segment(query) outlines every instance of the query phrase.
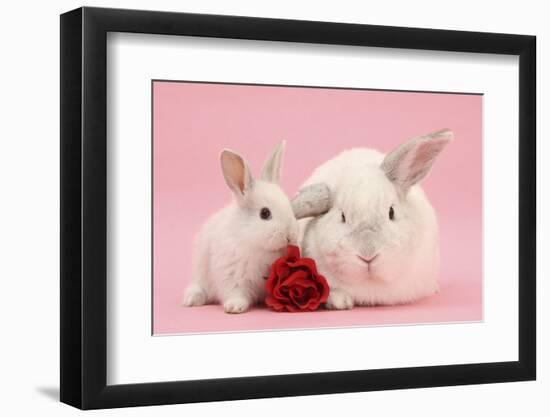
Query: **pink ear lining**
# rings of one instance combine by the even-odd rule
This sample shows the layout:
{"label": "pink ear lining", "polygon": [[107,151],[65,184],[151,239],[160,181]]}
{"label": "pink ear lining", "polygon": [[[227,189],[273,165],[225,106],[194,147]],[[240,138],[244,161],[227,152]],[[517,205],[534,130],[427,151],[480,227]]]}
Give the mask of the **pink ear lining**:
{"label": "pink ear lining", "polygon": [[453,140],[453,132],[447,129],[445,129],[426,136],[418,137],[412,139],[404,143],[388,154],[384,160],[381,166],[390,180],[396,183],[405,194],[408,189],[419,182],[427,176],[436,158],[449,142]]}
{"label": "pink ear lining", "polygon": [[253,179],[250,174],[246,163],[241,156],[229,150],[225,149],[221,154],[220,159],[222,171],[225,180],[228,186],[236,193],[243,195],[247,189],[251,187],[253,183]]}
{"label": "pink ear lining", "polygon": [[448,143],[448,139],[433,139],[419,144],[413,152],[413,157],[408,168],[408,175],[407,182],[413,185],[423,179],[429,172],[436,158]]}

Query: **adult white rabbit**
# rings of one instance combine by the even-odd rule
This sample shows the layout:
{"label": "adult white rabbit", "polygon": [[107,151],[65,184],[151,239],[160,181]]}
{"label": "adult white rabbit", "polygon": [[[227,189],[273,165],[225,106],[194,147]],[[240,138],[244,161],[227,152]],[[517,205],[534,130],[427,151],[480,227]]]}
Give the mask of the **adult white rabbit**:
{"label": "adult white rabbit", "polygon": [[410,302],[437,292],[439,288],[438,279],[439,258],[438,229],[436,215],[425,194],[418,184],[429,172],[437,156],[453,138],[453,133],[447,129],[410,139],[386,155],[371,149],[356,149],[345,151],[318,167],[304,184],[292,203],[300,226],[300,241],[303,255],[315,259],[319,272],[325,276],[330,286],[330,294],[326,307],[334,309],[349,309],[356,305],[384,305]]}
{"label": "adult white rabbit", "polygon": [[296,244],[298,228],[288,197],[278,185],[285,143],[283,140],[273,151],[264,165],[260,180],[254,180],[248,164],[239,154],[226,149],[221,152],[220,159],[222,172],[228,186],[234,195],[234,201],[211,217],[205,224],[195,238],[193,259],[192,280],[185,293],[183,300],[184,306],[196,306],[212,303],[223,303],[224,311],[228,313],[243,313],[252,305],[265,297],[265,278],[273,261],[285,254],[288,243]]}

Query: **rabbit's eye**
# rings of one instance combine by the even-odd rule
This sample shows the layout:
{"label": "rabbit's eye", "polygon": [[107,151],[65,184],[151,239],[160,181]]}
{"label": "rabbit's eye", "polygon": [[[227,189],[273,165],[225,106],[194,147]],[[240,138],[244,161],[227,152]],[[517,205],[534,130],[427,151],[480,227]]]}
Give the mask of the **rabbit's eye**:
{"label": "rabbit's eye", "polygon": [[266,220],[270,220],[272,217],[271,211],[267,208],[265,207],[261,209],[260,214],[261,219]]}
{"label": "rabbit's eye", "polygon": [[389,210],[389,218],[390,220],[394,220],[394,215],[395,215],[393,206],[391,206]]}
{"label": "rabbit's eye", "polygon": [[346,222],[346,218],[344,213],[342,211],[341,218],[342,223],[345,223]]}

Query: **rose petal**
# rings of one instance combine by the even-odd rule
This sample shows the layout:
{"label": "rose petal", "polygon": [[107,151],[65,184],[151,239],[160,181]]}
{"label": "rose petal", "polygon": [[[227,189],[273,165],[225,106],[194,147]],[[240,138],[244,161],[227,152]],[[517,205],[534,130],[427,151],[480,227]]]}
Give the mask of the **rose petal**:
{"label": "rose petal", "polygon": [[283,279],[280,278],[277,274],[273,273],[268,277],[268,279],[266,282],[266,290],[268,293],[272,293],[280,286]]}
{"label": "rose petal", "polygon": [[273,297],[268,295],[265,300],[265,302],[267,306],[272,308],[277,311],[281,311],[285,309],[285,305],[277,300]]}
{"label": "rose petal", "polygon": [[318,274],[317,278],[317,282],[319,283],[321,295],[320,299],[321,303],[325,303],[328,299],[329,294],[330,292],[330,288],[327,281],[324,276]]}
{"label": "rose petal", "polygon": [[287,264],[288,263],[284,263],[282,264],[276,268],[275,272],[279,278],[283,279],[287,277],[291,272],[291,270]]}
{"label": "rose petal", "polygon": [[315,274],[317,274],[317,272],[316,265],[314,260],[310,258],[301,258],[294,261],[295,262],[290,262],[288,263],[289,267],[294,268],[298,268],[308,270]]}
{"label": "rose petal", "polygon": [[314,281],[310,279],[310,275],[307,271],[297,270],[290,274],[285,280],[282,285],[289,287],[296,285],[307,286],[315,286]]}
{"label": "rose petal", "polygon": [[272,272],[268,277],[266,281],[266,286],[265,286],[267,293],[272,293],[274,289],[277,285],[278,283],[278,279],[277,275]]}
{"label": "rose petal", "polygon": [[302,297],[305,293],[304,288],[300,286],[298,286],[292,288],[292,293],[294,297]]}
{"label": "rose petal", "polygon": [[285,306],[285,309],[289,312],[300,312],[300,309],[295,306],[291,304],[289,304]]}
{"label": "rose petal", "polygon": [[288,290],[284,286],[280,285],[276,287],[275,287],[273,292],[271,294],[279,300],[283,301],[288,299]]}
{"label": "rose petal", "polygon": [[293,281],[292,287],[298,286],[303,288],[306,289],[317,289],[317,286],[315,281],[310,278],[312,277],[301,277]]}
{"label": "rose petal", "polygon": [[266,304],[271,307],[272,307],[277,311],[288,311],[292,312],[299,311],[295,306],[290,303],[290,300],[287,300],[287,302],[281,302],[270,298],[268,302],[269,295],[267,299],[266,297]]}
{"label": "rose petal", "polygon": [[299,294],[296,294],[293,290],[290,294],[290,299],[294,305],[298,306],[299,307],[304,304],[307,303],[307,297],[305,301],[304,299],[304,295],[303,293]]}
{"label": "rose petal", "polygon": [[308,288],[302,295],[301,297],[297,297],[291,296],[293,303],[303,310],[308,309],[310,305],[319,304],[318,300],[319,298],[319,294],[317,290],[313,288]]}
{"label": "rose petal", "polygon": [[288,245],[287,250],[287,261],[294,261],[300,258],[300,250],[298,246],[292,245]]}
{"label": "rose petal", "polygon": [[313,311],[319,308],[321,301],[320,294],[317,292],[315,295],[310,298],[308,302],[305,306],[308,310]]}

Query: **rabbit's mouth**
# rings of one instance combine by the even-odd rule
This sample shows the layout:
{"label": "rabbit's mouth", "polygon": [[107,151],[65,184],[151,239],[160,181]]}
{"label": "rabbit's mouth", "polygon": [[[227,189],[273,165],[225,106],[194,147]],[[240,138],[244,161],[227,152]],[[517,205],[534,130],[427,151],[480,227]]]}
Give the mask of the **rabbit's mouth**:
{"label": "rabbit's mouth", "polygon": [[285,238],[277,237],[273,237],[267,241],[267,245],[266,249],[269,251],[273,252],[277,252],[284,251],[287,247],[289,243],[289,239]]}
{"label": "rabbit's mouth", "polygon": [[273,233],[275,234],[271,235],[267,241],[267,245],[270,250],[275,251],[285,250],[290,245],[297,245],[297,240],[295,234]]}
{"label": "rabbit's mouth", "polygon": [[378,257],[378,253],[374,255],[369,258],[356,254],[357,258],[367,265],[368,268],[370,269],[372,265],[372,262]]}

